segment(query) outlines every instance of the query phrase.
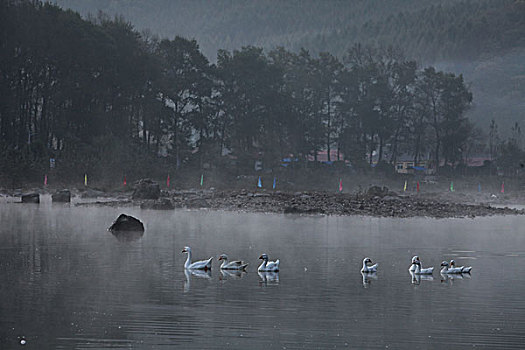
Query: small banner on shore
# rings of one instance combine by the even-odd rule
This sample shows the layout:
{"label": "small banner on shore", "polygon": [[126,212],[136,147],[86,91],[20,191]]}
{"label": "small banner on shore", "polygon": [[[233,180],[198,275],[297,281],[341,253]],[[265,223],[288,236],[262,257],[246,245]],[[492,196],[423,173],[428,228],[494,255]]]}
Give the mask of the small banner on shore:
{"label": "small banner on shore", "polygon": [[168,173],[166,181],[167,188],[168,187],[169,189],[170,185],[170,176]]}
{"label": "small banner on shore", "polygon": [[482,184],[478,183],[478,192],[481,192],[481,185]]}
{"label": "small banner on shore", "polygon": [[420,184],[418,180],[417,185],[417,192],[421,191],[420,190]]}
{"label": "small banner on shore", "polygon": [[504,182],[502,182],[501,189],[501,193],[505,193]]}
{"label": "small banner on shore", "polygon": [[262,183],[260,175],[258,178],[258,182],[257,186],[258,188],[262,188]]}
{"label": "small banner on shore", "polygon": [[343,190],[343,186],[342,179],[340,179],[339,184],[339,192],[342,192]]}
{"label": "small banner on shore", "polygon": [[126,186],[127,184],[127,180],[125,175],[124,174],[123,185]]}
{"label": "small banner on shore", "polygon": [[450,188],[450,192],[454,192],[454,188],[453,181],[451,181]]}
{"label": "small banner on shore", "polygon": [[273,189],[277,188],[276,187],[276,177],[274,177],[273,182]]}
{"label": "small banner on shore", "polygon": [[87,186],[88,186],[88,179],[87,174],[85,174],[84,179],[84,185]]}
{"label": "small banner on shore", "polygon": [[44,185],[47,185],[48,181],[47,174],[45,174],[44,179]]}
{"label": "small banner on shore", "polygon": [[201,174],[200,185],[202,188],[203,184],[203,174]]}
{"label": "small banner on shore", "polygon": [[406,179],[404,183],[404,187],[403,191],[406,192],[407,188],[407,181]]}

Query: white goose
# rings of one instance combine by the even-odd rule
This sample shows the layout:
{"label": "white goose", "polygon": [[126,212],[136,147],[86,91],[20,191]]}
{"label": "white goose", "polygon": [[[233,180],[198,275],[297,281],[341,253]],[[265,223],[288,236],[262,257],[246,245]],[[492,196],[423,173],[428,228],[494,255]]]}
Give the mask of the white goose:
{"label": "white goose", "polygon": [[221,270],[245,270],[245,269],[248,265],[249,264],[242,261],[234,261],[228,262],[228,256],[225,254],[221,254],[218,259],[220,261],[222,260],[223,262],[220,267]]}
{"label": "white goose", "polygon": [[440,272],[442,274],[461,274],[462,272],[463,267],[449,267],[449,263],[447,261],[443,261],[441,264],[442,268]]}
{"label": "white goose", "polygon": [[205,270],[211,270],[211,265],[213,257],[209,258],[208,260],[204,260],[198,261],[192,263],[191,260],[191,248],[187,246],[182,250],[183,253],[187,253],[188,255],[187,259],[184,265],[185,269]]}
{"label": "white goose", "polygon": [[411,264],[409,268],[409,272],[413,273],[416,269],[416,265],[415,264],[418,260],[419,262],[419,256],[416,255],[415,257],[414,255],[411,261]]}
{"label": "white goose", "polygon": [[[461,273],[470,273],[472,268],[471,266],[467,267],[463,266],[457,268],[461,268]],[[450,262],[450,268],[456,268],[454,259],[453,261],[452,259]]]}
{"label": "white goose", "polygon": [[424,268],[421,267],[421,262],[418,257],[418,259],[414,262],[411,263],[414,265],[415,265],[415,269],[413,272],[414,274],[419,275],[430,275],[433,273],[434,267]]}
{"label": "white goose", "polygon": [[268,256],[265,252],[258,258],[263,260],[262,264],[259,266],[258,271],[261,272],[278,272],[279,270],[279,266],[280,262],[278,258],[275,262],[271,261],[268,261]]}
{"label": "white goose", "polygon": [[377,263],[373,265],[369,266],[368,265],[368,264],[372,264],[372,260],[369,258],[367,257],[363,259],[363,265],[361,271],[363,273],[372,273],[377,272],[378,263],[377,265]]}

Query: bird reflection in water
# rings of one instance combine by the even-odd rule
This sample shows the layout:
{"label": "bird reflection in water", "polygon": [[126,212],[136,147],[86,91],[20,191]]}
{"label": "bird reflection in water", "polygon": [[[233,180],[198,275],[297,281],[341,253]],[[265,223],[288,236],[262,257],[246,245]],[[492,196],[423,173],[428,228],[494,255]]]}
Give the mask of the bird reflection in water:
{"label": "bird reflection in water", "polygon": [[441,283],[446,283],[450,285],[453,285],[455,280],[459,280],[468,279],[472,278],[470,273],[450,274],[444,273],[440,273],[441,281]]}
{"label": "bird reflection in water", "polygon": [[410,274],[412,278],[412,284],[418,285],[422,282],[420,281],[433,281],[433,279],[434,279],[432,275],[425,275],[417,274],[411,271],[410,270]]}
{"label": "bird reflection in water", "polygon": [[258,272],[258,274],[260,278],[259,285],[261,286],[274,285],[278,285],[279,283],[279,272]]}
{"label": "bird reflection in water", "polygon": [[240,279],[244,277],[246,275],[246,271],[242,270],[220,270],[219,280],[223,281],[228,280]]}
{"label": "bird reflection in water", "polygon": [[211,270],[200,270],[184,269],[184,272],[186,280],[184,283],[184,292],[188,292],[190,290],[191,286],[191,282],[192,276],[195,276],[199,278],[207,279],[211,279]]}
{"label": "bird reflection in water", "polygon": [[376,280],[378,279],[377,274],[376,272],[361,272],[362,278],[363,287],[367,289],[370,285],[372,280]]}

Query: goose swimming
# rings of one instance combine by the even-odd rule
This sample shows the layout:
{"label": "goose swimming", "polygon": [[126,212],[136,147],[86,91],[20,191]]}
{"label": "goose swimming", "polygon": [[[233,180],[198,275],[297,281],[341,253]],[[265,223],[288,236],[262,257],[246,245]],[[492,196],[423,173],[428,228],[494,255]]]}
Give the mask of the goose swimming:
{"label": "goose swimming", "polygon": [[372,264],[372,260],[369,258],[367,257],[363,259],[363,265],[361,271],[363,273],[372,273],[377,272],[378,263],[377,265],[377,263],[373,265],[369,266],[368,265],[368,264]]}
{"label": "goose swimming", "polygon": [[[471,266],[467,267],[463,266],[457,268],[461,268],[461,273],[470,273],[472,268]],[[450,262],[450,268],[456,268],[454,259],[453,261],[452,259]]]}
{"label": "goose swimming", "polygon": [[278,258],[275,262],[273,261],[268,261],[268,256],[265,252],[258,258],[263,260],[262,264],[259,266],[258,271],[261,272],[278,272],[279,270],[279,266],[280,262]]}
{"label": "goose swimming", "polygon": [[184,265],[185,269],[205,270],[211,270],[211,266],[213,257],[209,258],[208,260],[204,260],[198,261],[192,263],[191,260],[191,248],[187,246],[182,250],[183,253],[187,253],[188,255],[187,259]]}
{"label": "goose swimming", "polygon": [[220,261],[222,260],[223,262],[220,267],[221,270],[244,270],[248,265],[249,264],[242,261],[234,261],[228,262],[228,256],[225,254],[221,254],[218,260]]}
{"label": "goose swimming", "polygon": [[441,264],[442,268],[440,272],[442,274],[461,274],[462,272],[463,267],[449,267],[449,263],[447,261],[443,261]]}
{"label": "goose swimming", "polygon": [[418,261],[419,261],[419,256],[416,255],[415,257],[414,255],[411,261],[411,264],[409,268],[409,272],[414,272],[416,269],[415,263]]}
{"label": "goose swimming", "polygon": [[434,267],[424,268],[421,267],[421,262],[419,259],[411,264],[415,265],[415,269],[413,272],[414,274],[419,275],[430,275],[433,273]]}

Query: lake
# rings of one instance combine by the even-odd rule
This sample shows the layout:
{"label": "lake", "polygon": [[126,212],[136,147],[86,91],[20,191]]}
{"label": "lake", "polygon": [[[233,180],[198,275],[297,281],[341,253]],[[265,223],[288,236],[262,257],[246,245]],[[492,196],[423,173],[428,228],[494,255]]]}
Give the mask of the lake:
{"label": "lake", "polygon": [[[469,219],[391,218],[306,216],[200,211],[151,211],[134,208],[82,207],[52,204],[47,197],[39,206],[0,202],[0,348],[57,349],[316,349],[320,348],[341,349],[463,349],[472,347],[490,349],[520,349],[525,342],[525,216],[505,216]],[[132,215],[144,222],[146,230],[143,236],[130,241],[119,239],[105,230],[120,213]],[[184,272],[183,265],[187,256],[180,251],[187,245],[192,247],[194,260],[214,257],[211,274]],[[220,253],[249,262],[247,272],[239,275],[219,272],[217,258]],[[462,265],[474,266],[471,275],[444,277],[439,274],[440,261],[453,259]],[[282,270],[277,274],[257,274],[258,258],[264,251],[272,260],[280,258]],[[413,278],[408,271],[412,255],[419,255],[424,266],[435,266],[433,277]],[[379,273],[368,278],[359,272],[365,256],[379,263]]]}

